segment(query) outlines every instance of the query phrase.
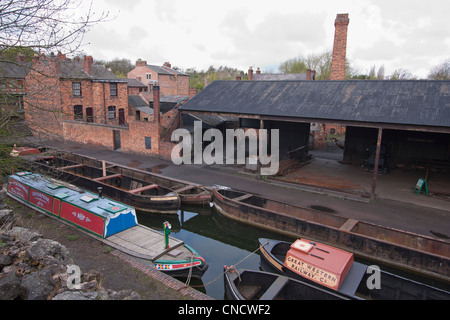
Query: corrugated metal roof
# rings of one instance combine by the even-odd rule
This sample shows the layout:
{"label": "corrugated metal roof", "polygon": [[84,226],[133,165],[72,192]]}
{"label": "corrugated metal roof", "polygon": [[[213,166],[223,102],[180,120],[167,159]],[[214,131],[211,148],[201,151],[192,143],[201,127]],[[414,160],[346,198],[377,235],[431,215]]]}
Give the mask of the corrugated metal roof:
{"label": "corrugated metal roof", "polygon": [[313,119],[366,122],[411,125],[450,127],[450,81],[414,80],[350,80],[346,81],[214,81],[180,108],[184,111],[192,111],[290,117]]}

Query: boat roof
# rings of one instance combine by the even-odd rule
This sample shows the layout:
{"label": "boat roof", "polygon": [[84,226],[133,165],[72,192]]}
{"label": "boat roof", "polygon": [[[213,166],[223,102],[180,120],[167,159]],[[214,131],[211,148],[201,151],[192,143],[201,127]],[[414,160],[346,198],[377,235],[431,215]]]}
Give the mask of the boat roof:
{"label": "boat roof", "polygon": [[124,210],[134,210],[134,208],[120,202],[104,197],[99,197],[99,195],[86,191],[77,187],[52,178],[35,173],[25,171],[8,176],[18,181],[39,191],[83,209],[99,216],[107,218],[112,216]]}

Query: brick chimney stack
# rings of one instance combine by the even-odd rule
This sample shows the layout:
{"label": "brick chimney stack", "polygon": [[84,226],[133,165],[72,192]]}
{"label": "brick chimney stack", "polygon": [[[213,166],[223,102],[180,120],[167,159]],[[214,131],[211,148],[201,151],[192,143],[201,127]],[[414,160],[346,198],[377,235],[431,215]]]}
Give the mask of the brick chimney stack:
{"label": "brick chimney stack", "polygon": [[89,75],[93,75],[92,74],[93,56],[84,56],[84,60],[82,62],[82,66],[85,73]]}
{"label": "brick chimney stack", "polygon": [[153,86],[153,104],[154,118],[154,122],[158,123],[159,125],[160,121],[160,87],[158,86]]}
{"label": "brick chimney stack", "polygon": [[136,67],[146,66],[147,65],[147,61],[146,61],[139,59],[136,61]]}
{"label": "brick chimney stack", "polygon": [[335,34],[333,50],[332,59],[332,64],[331,69],[330,80],[344,80],[345,76],[345,65],[346,57],[347,37],[348,27],[349,21],[348,14],[337,14],[335,22]]}
{"label": "brick chimney stack", "polygon": [[164,62],[163,66],[170,68],[171,68],[171,66],[170,62]]}
{"label": "brick chimney stack", "polygon": [[253,80],[253,70],[251,65],[248,70],[248,79],[249,81]]}

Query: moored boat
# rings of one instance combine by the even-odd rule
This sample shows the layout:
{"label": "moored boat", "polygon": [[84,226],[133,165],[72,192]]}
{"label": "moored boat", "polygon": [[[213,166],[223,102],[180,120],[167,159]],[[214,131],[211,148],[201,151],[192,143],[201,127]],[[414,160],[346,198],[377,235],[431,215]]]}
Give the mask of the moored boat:
{"label": "moored boat", "polygon": [[277,274],[261,271],[242,269],[243,270],[224,267],[224,285],[227,298],[231,300],[347,300],[351,299],[337,293],[331,292],[305,282]]}
{"label": "moored boat", "polygon": [[162,234],[138,223],[135,208],[101,195],[92,193],[62,181],[51,178],[43,175],[30,172],[19,172],[8,177],[7,195],[12,198],[37,211],[45,214],[66,224],[77,228],[103,242],[129,254],[152,262],[154,268],[176,277],[201,277],[208,267],[205,260],[193,249],[182,241],[170,237],[169,242],[170,246],[164,248],[164,238]]}
{"label": "moored boat", "polygon": [[[162,191],[173,194],[179,197],[181,204],[194,205],[201,205],[208,204],[211,200],[211,193],[201,185],[178,179],[166,177],[156,173],[117,164],[117,163],[102,161],[89,157],[73,153],[53,152],[51,157],[44,155],[27,158],[32,159],[40,168],[50,172],[60,167],[64,167],[69,163],[76,165],[82,165],[95,168],[103,172],[103,168],[106,168],[108,172],[115,174],[119,174],[139,181],[139,184],[148,185],[156,185],[161,188],[160,195]],[[126,182],[120,182],[122,187]],[[81,169],[75,172],[80,173]]]}
{"label": "moored boat", "polygon": [[286,276],[305,281],[324,289],[354,299],[395,300],[450,300],[450,292],[384,271],[375,266],[370,266],[354,261],[351,253],[326,245],[305,239],[300,239],[293,243],[269,239],[259,238],[261,266],[265,271],[277,273]]}
{"label": "moored boat", "polygon": [[174,277],[183,278],[201,278],[208,268],[208,265],[204,259],[191,247],[184,243],[184,247],[189,252],[186,254],[179,250],[175,249],[170,251],[156,260],[154,262],[154,267],[158,270],[168,274]]}
{"label": "moored boat", "polygon": [[330,213],[281,202],[245,192],[222,187],[213,189],[213,203],[218,212],[229,218],[296,238],[300,235],[353,253],[358,257],[377,261],[381,263],[404,269],[446,282],[450,284],[450,242],[396,229],[359,221]]}

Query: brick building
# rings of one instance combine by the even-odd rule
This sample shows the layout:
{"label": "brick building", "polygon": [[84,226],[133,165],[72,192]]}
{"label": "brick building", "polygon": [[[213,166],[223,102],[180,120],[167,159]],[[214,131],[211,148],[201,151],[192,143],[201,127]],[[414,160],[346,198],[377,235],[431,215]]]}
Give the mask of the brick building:
{"label": "brick building", "polygon": [[82,60],[76,56],[72,61],[60,53],[56,56],[52,55],[48,57],[35,55],[32,62],[32,69],[25,78],[28,87],[25,105],[26,119],[29,127],[39,134],[47,134],[54,137],[71,139],[70,130],[68,132],[65,123],[76,122],[107,125],[123,126],[127,124],[128,111],[127,82],[119,79],[113,74],[101,65],[94,64],[92,56],[86,57]]}
{"label": "brick building", "polygon": [[23,114],[23,99],[26,92],[25,83],[25,78],[29,71],[30,71],[31,65],[25,61],[25,57],[20,53],[17,57],[17,61],[0,61],[0,111],[5,112],[12,116],[17,116]]}
{"label": "brick building", "polygon": [[[93,58],[89,56],[82,59],[76,57],[71,60],[61,53],[52,56],[34,55],[31,71],[27,75],[25,79],[28,88],[24,106],[27,125],[32,128],[34,134],[52,139],[58,139],[102,146],[111,149],[126,152],[153,155],[159,155],[169,159],[173,144],[161,138],[164,134],[177,127],[179,119],[177,109],[164,112],[161,103],[160,88],[156,84],[152,86],[152,92],[147,92],[148,86],[136,79],[119,79],[102,65],[94,64]],[[152,94],[151,104],[142,98],[142,94]]]}
{"label": "brick building", "polygon": [[127,78],[131,79],[135,79],[148,85],[150,93],[153,86],[157,84],[160,88],[160,93],[161,97],[174,96],[189,96],[189,76],[186,74],[171,68],[171,64],[169,62],[165,62],[162,66],[150,65],[145,61],[138,59],[136,62],[136,67],[127,74]]}

